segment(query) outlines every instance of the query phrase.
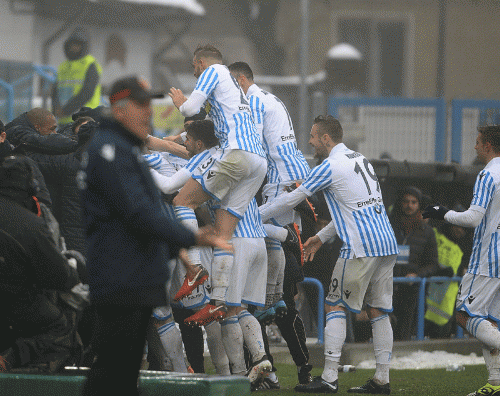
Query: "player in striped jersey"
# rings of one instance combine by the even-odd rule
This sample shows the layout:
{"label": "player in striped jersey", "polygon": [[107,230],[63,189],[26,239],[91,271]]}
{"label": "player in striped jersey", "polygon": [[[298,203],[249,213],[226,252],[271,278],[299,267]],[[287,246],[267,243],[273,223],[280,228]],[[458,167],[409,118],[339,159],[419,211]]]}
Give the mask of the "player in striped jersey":
{"label": "player in striped jersey", "polygon": [[[193,59],[194,75],[198,78],[196,86],[188,100],[181,91],[175,88],[171,88],[169,95],[184,116],[194,115],[207,100],[210,105],[209,116],[215,124],[215,132],[221,146],[220,155],[212,157],[214,160],[207,172],[200,172],[187,182],[174,200],[175,205],[194,209],[210,198],[215,198],[220,201],[220,209],[217,210],[215,226],[217,234],[229,241],[238,222],[243,216],[250,202],[260,187],[265,176],[267,164],[261,142],[256,130],[245,95],[226,67],[222,63],[222,55],[215,47],[209,45],[196,48]],[[218,286],[212,290],[212,307],[222,304],[227,286],[222,277]],[[233,265],[231,256],[216,256],[213,262],[216,268],[229,268]],[[215,278],[222,272],[217,269],[212,274]]]}
{"label": "player in striped jersey", "polygon": [[[242,219],[238,222],[231,241],[234,248],[234,264],[229,272],[224,273],[229,285],[225,294],[225,304],[227,308],[227,313],[221,323],[222,342],[230,362],[232,375],[247,375],[251,381],[252,389],[256,389],[271,370],[272,366],[266,355],[262,333],[260,325],[256,318],[247,311],[247,305],[264,306],[267,271],[267,254],[264,239],[266,235],[255,198],[250,203]],[[199,312],[186,320],[192,324],[204,325],[207,330],[212,324],[204,322],[204,317]],[[247,345],[253,361],[251,368],[247,371],[244,358],[243,343]],[[209,203],[213,219],[214,212],[218,207],[218,202],[212,199]],[[214,248],[214,256],[230,254],[232,253]]]}
{"label": "player in striped jersey", "polygon": [[422,217],[444,220],[450,223],[464,227],[475,227],[472,253],[467,271],[463,278],[460,286],[456,304],[457,313],[456,318],[458,324],[483,343],[483,355],[489,374],[488,383],[477,391],[467,396],[490,395],[500,396],[500,334],[499,330],[500,316],[500,269],[499,265],[500,231],[500,126],[491,126],[479,127],[475,148],[479,160],[487,166],[478,174],[474,187],[472,201],[468,210],[464,212],[457,212],[436,204],[426,208]]}
{"label": "player in striped jersey", "polygon": [[[332,217],[331,229],[339,235],[343,242],[340,256],[335,266],[325,306],[327,321],[325,329],[325,367],[322,375],[307,385],[298,385],[295,389],[300,392],[317,393],[336,393],[338,389],[338,368],[342,346],[346,336],[346,310],[360,312],[364,300],[368,305],[367,311],[372,323],[376,365],[375,375],[364,386],[348,389],[349,393],[364,393],[389,394],[389,362],[393,343],[392,330],[388,315],[392,308],[392,273],[398,251],[396,239],[384,208],[378,180],[369,161],[361,154],[347,148],[342,142],[343,131],[339,121],[330,116],[320,116],[315,119],[311,130],[309,143],[313,146],[318,157],[327,157],[321,164],[313,169],[302,185],[273,204],[261,206],[263,221],[296,205],[304,199],[322,189]],[[306,247],[312,245],[317,249],[322,244],[321,237],[317,235],[306,242]]]}
{"label": "player in striped jersey", "polygon": [[[287,109],[282,101],[274,95],[260,88],[255,84],[252,70],[246,62],[235,62],[228,68],[247,96],[250,108],[258,133],[261,137],[268,164],[267,173],[267,182],[263,187],[262,194],[263,202],[273,202],[280,199],[289,187],[301,182],[305,179],[310,172],[310,168],[302,153],[297,147],[293,125]],[[266,238],[268,257],[268,275],[266,295],[266,310],[256,310],[254,314],[261,320],[265,320],[275,314],[278,318],[277,323],[294,359],[298,366],[299,372],[308,362],[308,355],[305,334],[302,321],[294,305],[293,291],[289,290],[284,291],[283,286],[285,266],[285,256],[280,240]],[[292,208],[285,213],[272,219],[265,224],[266,232],[282,233],[286,239],[287,231],[281,227],[295,223],[301,228],[301,219],[299,214]],[[271,379],[275,384],[279,384],[274,372]],[[287,306],[283,300],[288,301]]]}

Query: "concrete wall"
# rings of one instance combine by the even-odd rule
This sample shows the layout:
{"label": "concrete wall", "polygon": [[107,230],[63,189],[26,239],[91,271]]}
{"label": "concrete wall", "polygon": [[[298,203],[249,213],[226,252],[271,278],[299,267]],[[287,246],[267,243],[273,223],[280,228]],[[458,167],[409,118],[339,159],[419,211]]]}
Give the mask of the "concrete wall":
{"label": "concrete wall", "polygon": [[27,62],[32,62],[32,47],[33,25],[34,17],[31,15],[18,15],[11,13],[8,0],[0,0],[0,46],[1,50],[0,55],[0,60]]}

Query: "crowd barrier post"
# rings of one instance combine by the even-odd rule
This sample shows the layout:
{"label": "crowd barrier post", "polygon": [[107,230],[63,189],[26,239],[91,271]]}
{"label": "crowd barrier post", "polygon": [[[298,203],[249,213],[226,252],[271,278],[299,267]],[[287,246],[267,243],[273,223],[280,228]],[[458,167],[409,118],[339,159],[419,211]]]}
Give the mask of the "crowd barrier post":
{"label": "crowd barrier post", "polygon": [[302,283],[312,284],[316,286],[318,290],[318,304],[317,309],[318,313],[317,336],[317,343],[322,345],[324,342],[324,299],[325,301],[324,293],[324,289],[322,283],[318,279],[307,277],[305,277]]}

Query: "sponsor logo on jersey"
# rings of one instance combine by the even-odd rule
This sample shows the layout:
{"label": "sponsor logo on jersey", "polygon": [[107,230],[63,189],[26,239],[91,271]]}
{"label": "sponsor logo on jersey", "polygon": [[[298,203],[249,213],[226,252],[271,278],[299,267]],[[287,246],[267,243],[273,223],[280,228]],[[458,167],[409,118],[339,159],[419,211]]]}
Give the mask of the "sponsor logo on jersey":
{"label": "sponsor logo on jersey", "polygon": [[474,302],[475,297],[471,295],[471,296],[468,297],[468,303],[471,304],[472,304],[473,300]]}
{"label": "sponsor logo on jersey", "polygon": [[291,133],[290,135],[286,136],[281,136],[281,140],[284,141],[290,140],[294,140],[295,138],[294,134]]}
{"label": "sponsor logo on jersey", "polygon": [[[357,202],[358,209],[364,206],[369,206],[375,204],[382,204],[383,202],[382,196],[377,198],[371,198],[365,201],[363,201]],[[377,213],[382,213],[381,212],[381,208],[377,208],[380,210],[380,212],[377,209]]]}
{"label": "sponsor logo on jersey", "polygon": [[350,296],[352,292],[347,290],[344,291],[346,298],[347,300]]}
{"label": "sponsor logo on jersey", "polygon": [[357,152],[352,152],[354,153],[346,154],[345,154],[347,158],[351,159],[356,158],[362,156],[362,154]]}

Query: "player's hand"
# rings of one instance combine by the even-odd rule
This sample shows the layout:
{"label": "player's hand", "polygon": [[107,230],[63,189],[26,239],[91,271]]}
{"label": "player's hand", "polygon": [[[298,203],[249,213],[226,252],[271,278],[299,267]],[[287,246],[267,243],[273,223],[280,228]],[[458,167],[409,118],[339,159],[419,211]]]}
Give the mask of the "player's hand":
{"label": "player's hand", "polygon": [[316,252],[317,252],[322,245],[323,243],[320,238],[316,235],[312,237],[311,237],[307,240],[303,246],[304,248],[304,260],[307,261],[312,261]]}
{"label": "player's hand", "polygon": [[449,209],[439,204],[434,204],[436,205],[430,205],[426,207],[422,214],[423,219],[432,218],[432,219],[443,220],[445,215],[449,210]]}
{"label": "player's hand", "polygon": [[0,135],[0,143],[4,143],[6,139],[6,132],[4,131],[5,132],[1,132]]}
{"label": "player's hand", "polygon": [[201,227],[196,234],[196,244],[200,246],[210,246],[233,252],[233,248],[232,244],[228,241],[217,235],[213,226],[207,225],[208,226]]}
{"label": "player's hand", "polygon": [[172,99],[173,102],[175,106],[179,109],[180,107],[187,99],[184,95],[182,91],[179,89],[172,87],[170,90],[169,95]]}

